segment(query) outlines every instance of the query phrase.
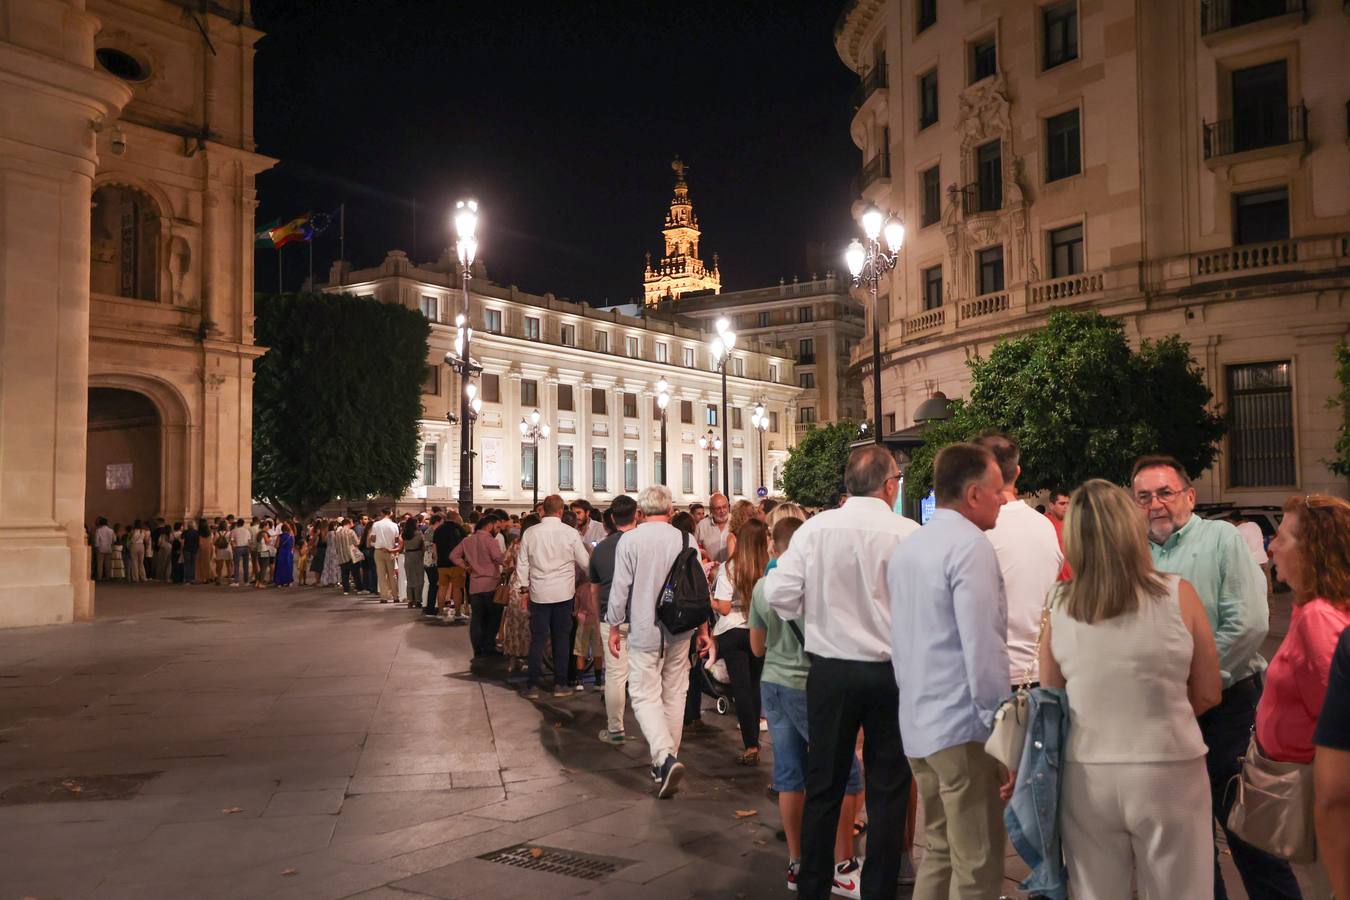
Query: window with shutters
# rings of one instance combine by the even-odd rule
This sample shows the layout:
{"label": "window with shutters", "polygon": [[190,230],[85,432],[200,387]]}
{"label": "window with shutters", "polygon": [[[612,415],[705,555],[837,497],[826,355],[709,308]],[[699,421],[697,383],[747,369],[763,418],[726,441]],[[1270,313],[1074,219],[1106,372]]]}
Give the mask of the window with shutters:
{"label": "window with shutters", "polygon": [[625,392],[622,396],[623,404],[623,414],[625,418],[637,418],[638,414],[637,396],[636,393]]}
{"label": "window with shutters", "polygon": [[562,445],[558,446],[558,490],[574,490],[573,462],[573,446]]}
{"label": "window with shutters", "polygon": [[520,402],[523,407],[538,407],[538,382],[534,380],[523,379],[520,383],[521,385],[521,393]]}
{"label": "window with shutters", "polygon": [[605,448],[592,448],[592,485],[594,490],[598,492],[607,492],[607,453]]}
{"label": "window with shutters", "polygon": [[1297,483],[1293,418],[1291,367],[1288,360],[1228,367],[1229,479],[1231,487],[1291,487]]}

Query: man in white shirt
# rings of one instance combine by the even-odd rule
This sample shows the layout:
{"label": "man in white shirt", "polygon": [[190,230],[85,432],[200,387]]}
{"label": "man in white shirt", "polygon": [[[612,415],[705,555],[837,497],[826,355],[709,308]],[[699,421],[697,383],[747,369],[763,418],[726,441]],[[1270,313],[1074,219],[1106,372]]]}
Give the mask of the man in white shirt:
{"label": "man in white shirt", "polygon": [[554,697],[560,699],[571,696],[573,692],[568,675],[571,629],[578,567],[585,569],[589,562],[589,554],[576,530],[562,522],[564,500],[554,493],[542,501],[544,515],[539,524],[527,530],[522,537],[516,560],[516,574],[521,594],[528,602],[531,635],[528,663],[526,699],[538,699],[543,653],[551,638],[554,673]]}
{"label": "man in white shirt", "polygon": [[709,500],[710,516],[699,521],[696,526],[695,536],[707,557],[715,563],[725,563],[727,556],[727,539],[729,532],[730,505],[727,496],[715,492]]}
{"label": "man in white shirt", "polygon": [[1246,543],[1254,561],[1258,564],[1265,578],[1268,594],[1270,590],[1270,570],[1269,557],[1266,550],[1264,534],[1257,523],[1244,516],[1239,511],[1229,517],[1229,521],[1233,523]]}
{"label": "man in white shirt", "polygon": [[398,526],[392,518],[392,511],[387,508],[382,510],[380,518],[370,526],[369,547],[374,549],[380,603],[390,603],[397,599],[396,582],[395,556],[401,545]]}
{"label": "man in white shirt", "polygon": [[115,534],[105,517],[98,517],[93,540],[98,563],[97,574],[98,580],[102,581],[107,580],[110,574],[110,570],[115,541]]}
{"label": "man in white shirt", "polygon": [[[625,644],[620,626],[627,624],[628,684],[634,714],[650,748],[653,778],[658,784],[658,798],[674,795],[684,775],[684,767],[678,760],[690,666],[689,644],[694,632],[671,635],[656,621],[656,608],[666,577],[685,546],[684,534],[668,523],[674,509],[670,488],[655,484],[641,491],[636,502],[644,520],[616,544],[613,576],[605,616],[609,629],[608,652],[617,657]],[[697,629],[699,653],[706,655],[713,651],[706,622]]]}
{"label": "man in white shirt", "polygon": [[809,747],[802,831],[802,863],[797,887],[802,897],[824,900],[834,887],[834,845],[838,819],[859,728],[865,729],[864,764],[869,831],[868,857],[862,873],[862,897],[893,897],[900,871],[911,774],[904,754],[898,720],[898,692],[891,664],[891,610],[886,588],[887,568],[892,552],[920,528],[918,524],[893,512],[901,473],[891,453],[878,443],[853,450],[844,473],[849,499],[840,508],[815,515],[800,528],[764,584],[767,602],[785,620],[802,621],[806,650],[813,658],[807,685]]}
{"label": "man in white shirt", "polygon": [[1010,685],[1015,688],[1024,683],[1039,685],[1037,647],[1047,595],[1055,585],[1063,560],[1057,533],[1049,518],[1037,512],[1018,497],[1016,482],[1020,474],[1020,449],[1012,437],[989,431],[973,442],[992,452],[1004,481],[1003,495],[1006,501],[999,511],[996,527],[985,534],[995,549],[1007,599],[1007,649],[1010,666]]}
{"label": "man in white shirt", "polygon": [[577,517],[576,529],[587,547],[592,549],[607,536],[607,531],[602,523],[593,518],[594,508],[589,502],[583,499],[578,499],[571,503],[570,508]]}
{"label": "man in white shirt", "polygon": [[253,533],[244,519],[238,517],[229,533],[229,541],[233,556],[234,564],[234,581],[230,584],[233,587],[249,584],[251,555],[250,546],[253,537]]}

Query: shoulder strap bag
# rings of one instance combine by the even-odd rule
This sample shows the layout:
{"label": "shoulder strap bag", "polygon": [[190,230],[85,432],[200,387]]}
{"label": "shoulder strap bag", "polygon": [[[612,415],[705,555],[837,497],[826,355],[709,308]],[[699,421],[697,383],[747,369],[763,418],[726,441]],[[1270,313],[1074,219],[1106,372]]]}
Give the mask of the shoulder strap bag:
{"label": "shoulder strap bag", "polygon": [[1245,841],[1279,858],[1298,863],[1314,862],[1317,858],[1313,818],[1313,781],[1311,765],[1271,760],[1262,754],[1253,735],[1239,774],[1233,777],[1230,789],[1236,784],[1237,795],[1227,820],[1228,829]]}
{"label": "shoulder strap bag", "polygon": [[1047,593],[1032,661],[1023,674],[1019,687],[1009,698],[1004,700],[995,713],[991,735],[985,743],[985,751],[1011,771],[1018,769],[1023,752],[1029,720],[1031,674],[1038,660],[1048,620],[1051,598],[1056,593],[1053,589]]}

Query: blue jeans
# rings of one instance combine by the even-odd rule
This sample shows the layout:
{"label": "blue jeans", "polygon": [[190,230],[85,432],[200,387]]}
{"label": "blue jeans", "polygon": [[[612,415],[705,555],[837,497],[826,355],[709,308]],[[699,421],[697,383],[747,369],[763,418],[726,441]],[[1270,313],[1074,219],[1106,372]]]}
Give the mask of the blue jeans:
{"label": "blue jeans", "polygon": [[250,565],[250,550],[246,547],[235,547],[233,550],[233,555],[235,570],[235,584],[246,585],[249,583]]}
{"label": "blue jeans", "polygon": [[[805,791],[807,755],[809,741],[806,692],[768,681],[761,681],[760,686],[763,709],[773,746],[773,787],[780,792],[801,792]],[[855,753],[845,790],[847,795],[855,795],[862,790],[862,773]]]}
{"label": "blue jeans", "polygon": [[529,602],[531,640],[529,648],[527,682],[530,687],[538,687],[544,650],[551,640],[552,646],[555,690],[563,690],[571,687],[569,676],[570,644],[574,598],[562,602],[548,603]]}
{"label": "blue jeans", "polygon": [[[1249,897],[1264,900],[1300,900],[1302,895],[1289,863],[1243,841],[1226,828],[1227,818],[1237,796],[1229,783],[1239,772],[1254,726],[1256,709],[1262,693],[1262,676],[1257,675],[1234,684],[1223,692],[1221,703],[1204,714],[1198,720],[1208,752],[1206,762],[1210,782],[1214,817],[1223,825],[1231,855]],[[1220,872],[1216,848],[1215,865],[1215,900],[1227,900],[1227,894]]]}

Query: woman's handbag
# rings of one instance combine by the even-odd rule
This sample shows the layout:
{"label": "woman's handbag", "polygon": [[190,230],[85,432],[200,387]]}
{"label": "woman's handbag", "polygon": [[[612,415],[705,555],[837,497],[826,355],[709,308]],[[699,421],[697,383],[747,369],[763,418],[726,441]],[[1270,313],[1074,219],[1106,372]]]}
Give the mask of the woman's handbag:
{"label": "woman's handbag", "polygon": [[511,570],[503,570],[499,578],[499,585],[494,589],[493,603],[497,605],[508,605],[510,598],[510,583],[512,572]]}
{"label": "woman's handbag", "polygon": [[1038,660],[1049,614],[1049,606],[1052,593],[1048,591],[1032,661],[1024,673],[1019,687],[1010,697],[1002,702],[995,713],[991,735],[985,743],[985,752],[1000,762],[1010,771],[1015,771],[1019,767],[1024,748],[1029,717],[1031,675]]}
{"label": "woman's handbag", "polygon": [[1313,780],[1312,765],[1271,760],[1262,754],[1253,736],[1243,761],[1241,772],[1232,779],[1236,783],[1237,797],[1227,819],[1228,829],[1245,841],[1279,858],[1298,863],[1312,862],[1317,858],[1313,818]]}

